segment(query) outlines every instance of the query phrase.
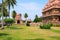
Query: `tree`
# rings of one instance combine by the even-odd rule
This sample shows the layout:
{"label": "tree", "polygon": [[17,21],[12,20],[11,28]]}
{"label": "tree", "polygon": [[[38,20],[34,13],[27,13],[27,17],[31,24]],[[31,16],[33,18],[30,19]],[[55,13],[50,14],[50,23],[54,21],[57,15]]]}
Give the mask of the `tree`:
{"label": "tree", "polygon": [[27,19],[28,15],[29,14],[25,13],[24,16],[26,18],[26,22],[27,24]]}
{"label": "tree", "polygon": [[36,14],[34,21],[34,22],[38,22],[38,16]]}
{"label": "tree", "polygon": [[38,23],[36,22],[42,22],[42,18],[41,17],[39,18],[36,14],[34,21],[34,22]]}
{"label": "tree", "polygon": [[3,12],[3,16],[6,17],[10,16],[9,15],[9,14],[6,8],[4,8]]}
{"label": "tree", "polygon": [[9,18],[5,18],[4,20],[6,25],[9,27],[10,26],[14,23],[14,19]]}
{"label": "tree", "polygon": [[12,16],[15,20],[16,13],[15,9],[12,13]]}
{"label": "tree", "polygon": [[[5,17],[9,16],[9,14],[6,8],[7,7],[3,7],[4,11],[3,9],[3,16]],[[0,12],[0,14],[2,9],[1,8],[2,8],[2,4],[0,4]]]}
{"label": "tree", "polygon": [[2,29],[4,29],[4,25],[3,27],[4,23],[3,20],[4,22],[3,18],[4,8],[5,6],[8,7],[9,11],[10,14],[10,9],[11,5],[14,9],[14,5],[16,5],[16,0],[2,0]]}
{"label": "tree", "polygon": [[3,0],[2,1],[2,29],[4,29],[4,27],[3,24],[4,26],[3,19],[3,9],[4,5],[3,4]]}
{"label": "tree", "polygon": [[9,15],[10,13],[10,7],[12,6],[13,9],[15,4],[16,6],[16,0],[7,0],[5,1],[9,11]]}
{"label": "tree", "polygon": [[40,17],[39,20],[39,22],[42,22],[42,17]]}

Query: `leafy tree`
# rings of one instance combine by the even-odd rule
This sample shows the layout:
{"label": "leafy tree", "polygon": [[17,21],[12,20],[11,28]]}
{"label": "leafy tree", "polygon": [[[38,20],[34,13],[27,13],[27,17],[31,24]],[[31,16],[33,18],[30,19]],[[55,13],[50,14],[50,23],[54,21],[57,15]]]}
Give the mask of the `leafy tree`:
{"label": "leafy tree", "polygon": [[12,13],[12,16],[15,20],[16,13],[15,9]]}
{"label": "leafy tree", "polygon": [[9,27],[10,26],[14,23],[14,20],[10,18],[5,18],[4,20],[6,25]]}
{"label": "leafy tree", "polygon": [[34,22],[38,22],[38,16],[36,14],[34,21]]}
{"label": "leafy tree", "polygon": [[39,22],[42,22],[42,17],[40,17],[39,20]]}
{"label": "leafy tree", "polygon": [[35,22],[42,22],[42,18],[41,17],[39,18],[36,14],[34,21]]}
{"label": "leafy tree", "polygon": [[25,13],[24,16],[26,18],[26,22],[27,24],[27,19],[28,15],[29,14]]}
{"label": "leafy tree", "polygon": [[24,16],[26,19],[28,16],[28,14],[26,12]]}

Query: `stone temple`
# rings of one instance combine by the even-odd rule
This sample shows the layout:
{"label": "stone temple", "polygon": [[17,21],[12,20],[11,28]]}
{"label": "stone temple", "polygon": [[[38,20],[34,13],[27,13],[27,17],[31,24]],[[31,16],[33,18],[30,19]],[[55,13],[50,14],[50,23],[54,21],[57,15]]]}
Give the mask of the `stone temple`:
{"label": "stone temple", "polygon": [[21,17],[23,16],[20,14],[16,14],[15,21],[16,24],[22,24],[23,22]]}
{"label": "stone temple", "polygon": [[42,16],[42,20],[43,18],[42,22],[45,23],[52,23],[54,25],[60,25],[60,0],[48,0],[48,2],[44,8],[43,7]]}

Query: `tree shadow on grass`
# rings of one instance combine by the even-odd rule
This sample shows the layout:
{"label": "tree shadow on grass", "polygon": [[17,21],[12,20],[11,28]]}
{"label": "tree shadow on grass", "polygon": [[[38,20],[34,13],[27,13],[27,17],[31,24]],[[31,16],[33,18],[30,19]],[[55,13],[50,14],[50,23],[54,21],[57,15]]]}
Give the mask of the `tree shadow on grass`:
{"label": "tree shadow on grass", "polygon": [[57,30],[51,29],[51,31],[56,33],[60,33],[60,30]]}
{"label": "tree shadow on grass", "polygon": [[12,40],[12,37],[8,37],[4,40]]}
{"label": "tree shadow on grass", "polygon": [[2,40],[12,40],[12,37],[9,37],[9,34],[5,33],[0,33],[0,38],[2,38]]}
{"label": "tree shadow on grass", "polygon": [[60,36],[50,36],[50,38],[57,39],[55,40],[60,40]]}
{"label": "tree shadow on grass", "polygon": [[37,38],[39,39],[24,39],[27,40],[46,40],[42,38]]}
{"label": "tree shadow on grass", "polygon": [[5,33],[0,33],[0,36],[5,36],[10,35]]}

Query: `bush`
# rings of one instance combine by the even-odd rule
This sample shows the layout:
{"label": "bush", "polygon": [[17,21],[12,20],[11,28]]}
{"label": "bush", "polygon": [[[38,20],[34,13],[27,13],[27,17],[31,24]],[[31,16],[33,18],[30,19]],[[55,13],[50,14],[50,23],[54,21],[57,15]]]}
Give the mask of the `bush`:
{"label": "bush", "polygon": [[10,18],[5,18],[4,21],[7,26],[9,26],[13,24],[14,22],[14,20]]}
{"label": "bush", "polygon": [[27,22],[26,26],[30,26],[29,22],[28,24]]}
{"label": "bush", "polygon": [[49,24],[44,24],[39,27],[42,29],[50,29],[52,25],[51,23],[47,23]]}

